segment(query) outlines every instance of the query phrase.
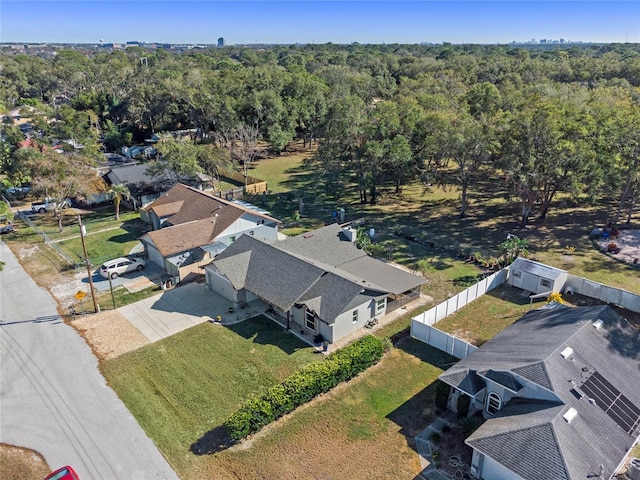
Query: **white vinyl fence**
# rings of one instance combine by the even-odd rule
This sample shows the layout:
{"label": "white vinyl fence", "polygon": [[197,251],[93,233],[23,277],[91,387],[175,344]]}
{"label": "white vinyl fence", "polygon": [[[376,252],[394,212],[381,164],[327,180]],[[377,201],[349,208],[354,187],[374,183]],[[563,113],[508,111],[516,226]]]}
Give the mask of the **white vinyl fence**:
{"label": "white vinyl fence", "polygon": [[616,305],[634,312],[640,313],[640,295],[634,294],[625,290],[612,287],[602,284],[580,277],[569,274],[564,289],[565,295],[567,291],[567,287],[570,287],[575,293],[598,299],[605,302]]}
{"label": "white vinyl fence", "polygon": [[477,349],[477,347],[454,336],[441,331],[432,326],[412,321],[411,332],[412,337],[422,341],[433,347],[450,354],[459,359],[463,358]]}
{"label": "white vinyl fence", "polygon": [[432,325],[455,312],[481,296],[503,284],[507,278],[508,268],[505,268],[487,277],[451,298],[427,311],[413,318],[411,324],[411,336],[417,339],[459,358],[463,358],[476,349],[476,347],[453,336],[436,329]]}

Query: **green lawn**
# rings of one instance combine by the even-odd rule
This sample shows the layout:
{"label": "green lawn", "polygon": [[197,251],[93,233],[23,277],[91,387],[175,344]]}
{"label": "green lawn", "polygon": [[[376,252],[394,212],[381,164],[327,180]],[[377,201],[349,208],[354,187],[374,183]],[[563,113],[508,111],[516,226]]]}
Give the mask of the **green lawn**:
{"label": "green lawn", "polygon": [[[530,300],[520,295],[521,290],[504,285],[491,291],[477,299],[453,314],[439,321],[434,325],[438,329],[456,336],[478,346],[489,340],[518,319],[530,309]],[[541,304],[537,301],[532,308],[538,308]]]}
{"label": "green lawn", "polygon": [[290,146],[291,152],[283,152],[282,155],[256,161],[253,167],[250,171],[250,175],[266,182],[269,190],[275,193],[283,192],[291,190],[289,185],[291,178],[298,174],[304,159],[312,156],[314,150],[306,150],[302,149],[302,142],[298,141]]}
{"label": "green lawn", "polygon": [[253,319],[228,328],[207,323],[202,324],[164,340],[105,362],[101,366],[103,374],[147,433],[156,443],[178,472],[188,471],[199,457],[189,453],[189,447],[208,431],[218,426],[246,399],[281,381],[299,367],[325,357],[314,354],[314,350],[267,319]]}
{"label": "green lawn", "polygon": [[[93,265],[99,265],[105,261],[114,258],[128,255],[133,247],[139,243],[138,239],[146,230],[144,224],[138,220],[132,220],[130,221],[116,224],[112,223],[108,229],[101,231],[88,232],[85,241],[88,256]],[[75,236],[66,237],[67,239],[56,242],[70,257],[82,262],[84,259],[81,237]]]}

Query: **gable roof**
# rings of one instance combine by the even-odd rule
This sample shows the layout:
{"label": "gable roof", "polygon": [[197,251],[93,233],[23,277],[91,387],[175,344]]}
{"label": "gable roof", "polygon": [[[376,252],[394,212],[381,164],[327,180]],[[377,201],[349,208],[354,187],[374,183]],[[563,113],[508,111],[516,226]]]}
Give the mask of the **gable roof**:
{"label": "gable roof", "polygon": [[220,233],[222,233],[228,226],[225,222],[220,222],[205,218],[203,219],[170,227],[146,233],[140,237],[142,241],[153,244],[163,257],[170,256],[212,243]]}
{"label": "gable roof", "polygon": [[241,205],[216,197],[198,189],[178,183],[157,200],[145,207],[145,210],[154,212],[160,218],[166,217],[169,224],[176,225],[206,218],[216,218],[216,221],[228,226],[245,214],[250,214],[271,223],[280,223],[278,220],[262,213],[248,209]]}
{"label": "gable roof", "polygon": [[[525,479],[552,478],[583,478],[598,471],[602,464],[607,475],[611,475],[640,434],[640,413],[640,396],[640,390],[632,379],[638,378],[637,370],[640,359],[640,333],[607,305],[589,307],[572,308],[562,306],[531,311],[443,374],[439,379],[457,388],[470,382],[469,378],[478,372],[491,369],[511,375],[518,381],[528,380],[538,385],[548,399],[555,398],[559,407],[549,408],[543,400],[514,398],[504,405],[495,417],[488,420],[466,442]],[[624,429],[614,417],[621,406],[604,404],[613,401],[580,394],[591,379],[601,377],[616,391],[618,400],[623,398],[637,409],[628,412],[631,422]],[[548,467],[549,448],[558,449],[565,469],[564,477],[558,471],[549,476],[539,474]],[[528,444],[526,455],[511,457],[503,450],[514,447],[520,440]],[[571,408],[575,409],[578,415],[569,422],[562,417]],[[554,446],[550,446],[548,432],[552,433]],[[601,327],[595,328],[594,322],[602,319]],[[526,395],[533,397],[534,393],[529,389]]]}
{"label": "gable roof", "polygon": [[[556,402],[537,401],[533,402],[526,399],[513,399],[510,404],[510,415],[505,415],[504,410],[490,422],[486,423],[467,438],[466,443],[504,465],[509,465],[511,470],[523,478],[566,480],[570,479],[564,459],[559,447],[552,422],[562,410],[562,405]],[[521,460],[530,456],[534,448],[542,448],[537,453],[544,457],[544,461],[535,464]],[[512,415],[518,415],[518,425],[513,425]]]}
{"label": "gable roof", "polygon": [[560,276],[567,273],[566,271],[544,264],[527,259],[523,257],[517,257],[510,266],[510,270],[515,269],[522,270],[537,276],[552,280],[556,279]]}
{"label": "gable roof", "polygon": [[368,256],[366,252],[358,248],[348,239],[340,225],[334,223],[316,230],[285,239],[276,243],[275,247],[295,255],[338,275],[353,281],[364,287],[394,294],[400,294],[425,283],[424,279],[381,261]]}
{"label": "gable roof", "polygon": [[[378,284],[409,277],[409,281],[398,284],[417,286],[424,283],[423,279],[368,257],[351,242],[347,240],[338,224],[330,226],[272,244],[268,244],[251,236],[242,235],[213,261],[212,267],[230,280],[236,290],[245,288],[284,311],[288,310],[296,304],[304,304],[330,325],[341,314],[369,300],[379,298],[391,292]],[[380,267],[375,271],[386,278],[364,278],[356,272],[343,271],[339,262],[360,259],[379,263]]]}
{"label": "gable roof", "polygon": [[278,248],[294,255],[301,256],[312,262],[319,262],[328,266],[335,267],[346,263],[353,260],[367,256],[366,252],[360,249],[354,247],[353,243],[348,239],[342,229],[338,224],[334,223],[309,232],[290,237],[278,243]]}
{"label": "gable roof", "polygon": [[147,174],[147,164],[140,164],[138,163],[111,167],[105,176],[111,184],[116,185],[123,184],[127,186],[133,196],[151,192],[159,192],[168,189],[175,183],[172,179],[165,175],[151,175]]}
{"label": "gable roof", "polygon": [[250,291],[284,311],[289,310],[298,300],[323,274],[323,270],[275,248],[268,244],[248,235],[242,235],[213,261],[216,268],[230,280],[236,290],[244,288]]}

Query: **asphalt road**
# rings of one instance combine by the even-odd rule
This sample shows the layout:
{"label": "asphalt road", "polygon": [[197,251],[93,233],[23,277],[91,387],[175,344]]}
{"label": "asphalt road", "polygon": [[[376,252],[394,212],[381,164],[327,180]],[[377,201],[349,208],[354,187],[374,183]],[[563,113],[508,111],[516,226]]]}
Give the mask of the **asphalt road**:
{"label": "asphalt road", "polygon": [[117,396],[106,384],[98,369],[97,360],[85,342],[73,328],[63,323],[57,314],[55,301],[46,290],[37,286],[21,267],[4,242],[0,241],[0,260],[5,261],[4,270],[0,274],[0,442],[30,448],[41,453],[52,469],[69,464],[76,470],[81,479],[130,479],[135,480],[158,479],[177,479],[178,477]]}

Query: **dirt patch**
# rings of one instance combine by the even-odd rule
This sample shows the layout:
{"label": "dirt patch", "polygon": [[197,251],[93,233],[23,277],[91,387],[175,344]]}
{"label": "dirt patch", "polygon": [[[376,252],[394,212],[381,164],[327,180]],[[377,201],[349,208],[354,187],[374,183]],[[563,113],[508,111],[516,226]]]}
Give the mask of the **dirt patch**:
{"label": "dirt patch", "polygon": [[101,360],[105,360],[117,357],[122,354],[137,349],[151,342],[123,316],[118,312],[114,310],[109,310],[79,318],[72,322],[73,325],[85,339],[97,357]]}
{"label": "dirt patch", "polygon": [[42,478],[49,474],[51,470],[41,454],[32,450],[5,444],[0,444],[0,480],[30,480]]}
{"label": "dirt patch", "polygon": [[622,230],[619,236],[613,239],[601,240],[598,241],[600,251],[607,252],[608,245],[612,243],[616,244],[619,249],[618,253],[609,253],[612,257],[628,264],[637,265],[640,269],[640,230]]}

